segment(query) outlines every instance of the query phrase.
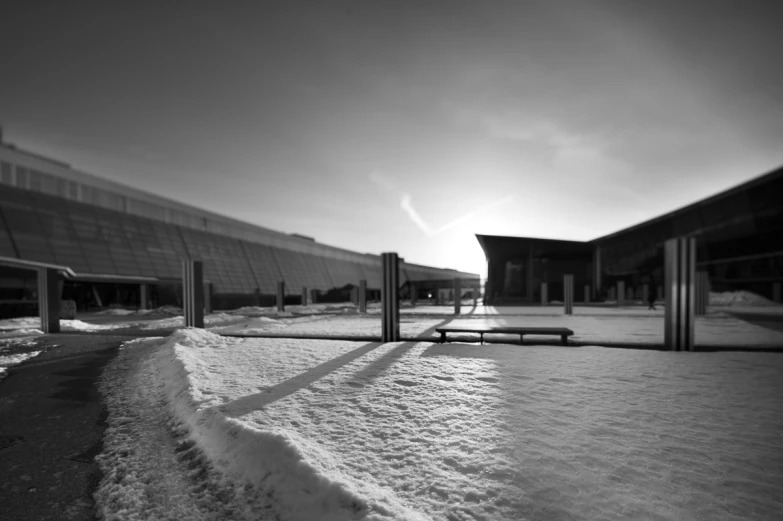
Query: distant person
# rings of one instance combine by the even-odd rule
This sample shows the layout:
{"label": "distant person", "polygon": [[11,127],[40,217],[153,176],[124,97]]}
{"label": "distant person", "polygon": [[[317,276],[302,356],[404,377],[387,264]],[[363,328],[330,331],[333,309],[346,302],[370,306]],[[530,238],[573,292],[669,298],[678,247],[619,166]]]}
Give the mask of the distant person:
{"label": "distant person", "polygon": [[654,306],[657,296],[657,288],[653,280],[649,285],[648,297],[648,301],[649,305],[648,310],[656,310],[655,305]]}

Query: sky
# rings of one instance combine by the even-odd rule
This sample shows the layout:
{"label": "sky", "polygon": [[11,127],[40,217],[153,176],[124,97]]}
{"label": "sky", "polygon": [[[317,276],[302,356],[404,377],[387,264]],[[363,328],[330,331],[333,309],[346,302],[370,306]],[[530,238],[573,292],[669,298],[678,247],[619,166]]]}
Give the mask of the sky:
{"label": "sky", "polygon": [[783,36],[778,27],[783,5],[775,1],[471,1],[206,2],[6,2],[0,20],[0,120],[6,141],[70,163],[76,168],[176,200],[276,230],[310,236],[323,243],[367,253],[395,251],[410,262],[485,274],[485,259],[474,233],[590,240],[662,214],[765,173],[783,164],[783,71],[778,62]]}

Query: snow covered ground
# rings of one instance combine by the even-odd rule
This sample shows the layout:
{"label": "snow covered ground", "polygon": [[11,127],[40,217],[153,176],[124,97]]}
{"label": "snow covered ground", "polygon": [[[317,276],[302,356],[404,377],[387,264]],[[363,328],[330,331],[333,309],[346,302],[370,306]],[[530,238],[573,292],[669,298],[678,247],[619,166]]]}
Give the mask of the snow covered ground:
{"label": "snow covered ground", "polygon": [[[433,329],[442,325],[457,327],[466,326],[517,326],[568,327],[576,333],[570,340],[581,343],[663,345],[664,339],[664,324],[662,315],[635,315],[613,316],[607,314],[594,316],[534,315],[512,315],[480,316],[459,318],[444,316],[440,318],[427,317],[401,316],[400,329],[403,339],[424,338],[435,338],[439,336]],[[370,336],[381,337],[381,323],[377,316],[354,316],[316,317],[310,321],[264,318],[264,322],[250,320],[210,329],[221,334],[244,335],[263,334],[328,336],[332,335],[366,337]],[[706,346],[761,347],[783,347],[783,333],[751,324],[724,313],[714,313],[695,320],[695,340],[698,345]],[[487,338],[505,340],[518,343],[519,335],[487,335]],[[539,339],[560,341],[557,337],[528,335],[525,342],[534,342]],[[460,335],[464,339],[472,335]]]}
{"label": "snow covered ground", "polygon": [[[103,384],[111,405],[105,450],[99,459],[106,475],[95,498],[106,519],[140,519],[152,512],[157,519],[272,519],[295,520],[368,519],[500,520],[521,519],[773,519],[783,508],[778,491],[783,487],[783,416],[783,356],[771,353],[682,353],[585,347],[410,343],[385,344],[342,341],[221,337],[205,330],[181,330],[166,338],[129,342],[107,372]],[[258,328],[349,333],[368,330],[373,322],[363,317],[312,317],[305,322],[256,317]],[[441,320],[424,318],[406,323],[410,334],[425,333]],[[754,328],[744,322],[722,328],[724,333],[735,327]],[[609,329],[607,337],[628,333]],[[642,319],[623,317],[617,324]]]}

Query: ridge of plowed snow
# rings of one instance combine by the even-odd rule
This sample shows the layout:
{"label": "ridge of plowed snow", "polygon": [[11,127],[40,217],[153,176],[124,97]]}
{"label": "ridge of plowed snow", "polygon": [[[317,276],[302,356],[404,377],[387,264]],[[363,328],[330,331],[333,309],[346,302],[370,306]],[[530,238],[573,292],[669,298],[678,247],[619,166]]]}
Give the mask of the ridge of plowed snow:
{"label": "ridge of plowed snow", "polygon": [[202,394],[191,382],[191,373],[210,371],[198,354],[199,348],[226,349],[239,342],[203,330],[185,329],[174,332],[162,345],[157,355],[157,365],[167,386],[167,392],[175,417],[189,429],[191,437],[216,467],[234,480],[258,488],[272,497],[278,514],[289,521],[318,519],[322,521],[357,519],[376,520],[425,520],[429,517],[406,508],[393,492],[368,482],[362,482],[338,470],[334,456],[313,441],[298,436],[293,432],[271,427],[265,431],[224,415],[220,410],[221,398]]}

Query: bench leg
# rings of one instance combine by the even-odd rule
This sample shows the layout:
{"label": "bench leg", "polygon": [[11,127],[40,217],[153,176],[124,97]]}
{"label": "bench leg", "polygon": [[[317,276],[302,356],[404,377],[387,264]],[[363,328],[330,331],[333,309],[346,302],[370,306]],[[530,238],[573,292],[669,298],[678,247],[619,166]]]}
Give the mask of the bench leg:
{"label": "bench leg", "polygon": [[561,335],[561,339],[562,345],[568,345],[567,335]]}
{"label": "bench leg", "polygon": [[483,339],[483,334],[485,333],[481,332],[480,333],[480,341],[482,346],[484,342]]}
{"label": "bench leg", "polygon": [[523,344],[524,335],[520,335],[520,345],[524,345]]}
{"label": "bench leg", "polygon": [[446,334],[445,332],[441,332],[441,336],[440,343],[445,343],[446,341]]}

